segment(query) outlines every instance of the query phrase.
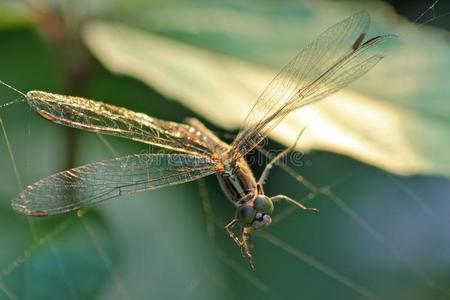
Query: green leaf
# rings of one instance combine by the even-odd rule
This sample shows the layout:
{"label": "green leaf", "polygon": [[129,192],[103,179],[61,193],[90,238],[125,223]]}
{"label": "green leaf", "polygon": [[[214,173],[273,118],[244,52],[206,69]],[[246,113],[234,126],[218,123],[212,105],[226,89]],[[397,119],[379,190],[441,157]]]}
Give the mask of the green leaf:
{"label": "green leaf", "polygon": [[[30,113],[28,106],[22,103],[0,108],[0,211],[0,232],[2,249],[0,256],[0,299],[83,299],[92,298],[103,284],[111,280],[111,272],[108,267],[115,268],[120,264],[120,257],[115,238],[108,230],[110,224],[101,216],[91,211],[81,218],[73,214],[55,218],[33,219],[19,214],[12,209],[10,203],[13,198],[26,184],[58,170],[67,158],[66,143],[62,129],[50,126]],[[47,44],[32,30],[24,28],[14,28],[14,30],[6,30],[1,32],[0,58],[1,62],[0,75],[1,80],[9,82],[19,89],[25,91],[35,88],[59,90],[63,76]],[[19,94],[3,86],[0,90],[0,98],[3,103],[18,99]],[[110,260],[110,265],[105,264],[104,259]]]}
{"label": "green leaf", "polygon": [[43,220],[28,220],[23,216],[11,216],[11,209],[8,205],[1,210],[1,222],[2,228],[8,228],[9,232],[2,231],[3,239],[9,243],[4,245],[0,262],[2,266],[1,281],[9,292],[8,294],[22,299],[31,294],[33,299],[46,299],[89,298],[96,294],[98,289],[110,277],[111,271],[105,261],[114,262],[111,266],[118,264],[119,258],[114,240],[106,229],[104,220],[95,214],[89,213],[81,218],[74,216],[67,216],[63,218],[55,218]]}
{"label": "green leaf", "polygon": [[[260,10],[252,10],[244,5],[185,4],[163,6],[139,13],[148,17],[147,31],[129,25],[98,21],[89,22],[84,27],[82,36],[87,46],[102,63],[114,72],[135,77],[150,85],[169,98],[174,98],[215,124],[228,129],[238,128],[260,93],[281,67],[280,61],[286,61],[295,54],[294,45],[304,45],[328,26],[364,6],[346,10],[344,6],[331,5],[325,12],[323,5],[291,5],[292,10],[276,9],[275,4],[265,3]],[[392,33],[399,35],[399,41],[388,44],[387,57],[365,76],[343,91],[322,102],[293,113],[272,132],[271,139],[290,145],[302,127],[308,126],[300,144],[303,149],[323,149],[349,155],[369,164],[400,174],[431,174],[450,175],[450,155],[445,151],[450,145],[450,112],[446,97],[450,92],[450,85],[444,83],[450,68],[450,47],[444,39],[445,33],[426,27],[418,27],[403,20],[395,20],[395,14],[386,8],[368,7],[374,19],[373,34]],[[220,53],[220,46],[226,45],[223,51],[231,55]],[[228,27],[226,20],[233,20]],[[268,6],[274,8],[269,14]],[[426,55],[431,50],[434,56]]]}
{"label": "green leaf", "polygon": [[0,29],[7,29],[21,27],[25,25],[30,25],[31,23],[29,17],[30,12],[24,4],[20,1],[6,1],[0,3]]}
{"label": "green leaf", "polygon": [[[267,195],[286,194],[321,210],[319,215],[306,214],[282,204],[275,206],[274,225],[252,235],[257,272],[252,272],[223,228],[235,214],[234,208],[226,199],[213,176],[206,178],[200,189],[193,183],[109,201],[94,208],[102,212],[101,216],[90,212],[80,219],[72,214],[53,219],[34,220],[37,239],[32,236],[27,220],[10,209],[10,200],[20,189],[11,162],[17,163],[21,180],[26,184],[61,170],[110,157],[153,150],[144,145],[76,130],[72,131],[38,117],[25,104],[2,107],[0,111],[15,159],[11,160],[4,137],[0,136],[0,185],[1,213],[0,298],[115,299],[286,299],[295,296],[307,299],[448,299],[450,294],[448,214],[449,180],[426,176],[400,178],[342,156],[321,152],[303,156],[296,168],[298,182],[276,167],[264,188]],[[296,1],[190,1],[96,0],[91,1],[45,0],[57,4],[64,3],[67,20],[88,16],[93,23],[86,23],[84,38],[102,63],[110,69],[139,79],[115,76],[94,61],[80,95],[143,112],[155,117],[178,121],[187,116],[198,116],[181,105],[191,108],[210,120],[229,129],[237,128],[257,96],[280,67],[302,46],[328,26],[364,7],[353,1],[350,6],[341,1],[300,4]],[[340,95],[304,112],[300,121],[309,124],[310,137],[302,143],[321,146],[313,138],[321,128],[333,128],[332,133],[350,132],[338,137],[367,157],[380,155],[387,168],[412,167],[400,157],[399,164],[385,156],[386,148],[380,146],[392,125],[403,126],[404,115],[416,126],[415,120],[430,116],[423,126],[428,130],[431,121],[439,124],[436,138],[442,140],[442,127],[448,107],[442,100],[448,85],[433,86],[435,81],[445,82],[445,63],[447,44],[432,49],[437,56],[421,55],[419,60],[404,57],[399,49],[414,39],[401,34],[398,43],[391,46],[386,60]],[[0,48],[0,78],[23,91],[33,89],[74,94],[65,88],[64,51],[74,51],[72,42],[55,48],[22,30],[2,32]],[[375,18],[374,33],[400,33],[401,28],[389,28],[398,17],[378,2],[369,2],[366,7]],[[400,148],[415,152],[424,139],[416,133],[399,141]],[[413,27],[418,37],[437,45],[441,31]],[[397,84],[404,78],[416,78],[411,86],[431,98],[414,104],[412,87]],[[288,141],[300,128],[292,128],[288,120],[273,138]],[[354,127],[354,113],[366,117],[372,111],[381,118]],[[15,99],[19,95],[1,87],[0,105]],[[429,74],[402,71],[422,62]],[[303,182],[314,183],[325,194],[316,194]],[[418,161],[446,161],[427,154]],[[96,23],[101,14],[119,26],[104,22]],[[94,241],[82,221],[87,221],[98,242]],[[382,133],[372,138],[365,136],[375,129]],[[267,148],[276,151],[279,146],[271,142]],[[441,149],[433,149],[433,155],[446,153]],[[161,93],[180,102],[169,101]],[[255,176],[262,170],[255,166]],[[424,50],[433,47],[422,43]],[[371,147],[369,153],[359,150]]]}

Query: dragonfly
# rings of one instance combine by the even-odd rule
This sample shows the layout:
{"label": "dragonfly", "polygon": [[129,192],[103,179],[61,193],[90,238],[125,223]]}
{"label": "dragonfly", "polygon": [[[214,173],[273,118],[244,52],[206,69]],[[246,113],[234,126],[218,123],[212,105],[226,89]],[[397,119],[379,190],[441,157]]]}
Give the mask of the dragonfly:
{"label": "dragonfly", "polygon": [[12,206],[15,210],[29,216],[41,217],[65,213],[81,209],[110,199],[188,182],[210,175],[215,174],[224,193],[236,209],[235,216],[225,227],[231,239],[240,249],[243,256],[248,259],[251,269],[255,270],[252,256],[253,246],[250,240],[252,232],[271,224],[275,203],[284,201],[306,211],[317,211],[283,194],[272,196],[266,195],[263,188],[272,167],[279,159],[295,147],[288,148],[268,162],[260,177],[256,179],[246,159],[246,155],[258,146],[268,135],[288,114],[307,105],[318,101],[338,91],[362,76],[377,64],[384,56],[379,46],[392,35],[381,35],[366,39],[370,18],[368,12],[363,11],[354,14],[329,28],[304,48],[278,73],[261,94],[245,119],[242,127],[231,143],[224,142],[197,119],[187,119],[184,124],[157,119],[144,114],[94,100],[34,90],[25,94],[19,91],[34,111],[48,121],[67,126],[97,133],[115,136],[167,149],[169,153],[141,153],[95,162],[51,175],[28,186],[13,199]]}

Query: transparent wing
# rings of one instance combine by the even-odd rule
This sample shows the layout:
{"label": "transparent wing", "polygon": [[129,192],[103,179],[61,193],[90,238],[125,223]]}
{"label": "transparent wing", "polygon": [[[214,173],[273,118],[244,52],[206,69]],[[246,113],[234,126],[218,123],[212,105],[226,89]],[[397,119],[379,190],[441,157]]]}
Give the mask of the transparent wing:
{"label": "transparent wing", "polygon": [[205,157],[182,154],[137,154],[93,163],[55,174],[41,180],[29,186],[13,200],[12,205],[14,209],[25,214],[35,216],[44,216],[62,213],[71,211],[113,198],[187,182],[214,173],[213,163]]}
{"label": "transparent wing", "polygon": [[180,152],[192,154],[201,154],[209,156],[212,152],[215,142],[194,127],[184,124],[156,119],[148,116],[142,113],[137,113],[123,108],[84,98],[60,95],[39,91],[31,91],[27,93],[27,99],[33,109],[39,114],[46,119],[63,125],[86,130],[120,137],[158,146]]}
{"label": "transparent wing", "polygon": [[232,148],[239,157],[244,155],[262,141],[275,126],[290,112],[303,106],[319,100],[341,89],[364,74],[374,66],[383,56],[377,46],[384,40],[392,36],[378,36],[363,42],[371,19],[367,12],[359,12],[329,28],[298,53],[296,57],[285,66],[266,88],[260,96],[247,117],[243,127],[232,144]]}

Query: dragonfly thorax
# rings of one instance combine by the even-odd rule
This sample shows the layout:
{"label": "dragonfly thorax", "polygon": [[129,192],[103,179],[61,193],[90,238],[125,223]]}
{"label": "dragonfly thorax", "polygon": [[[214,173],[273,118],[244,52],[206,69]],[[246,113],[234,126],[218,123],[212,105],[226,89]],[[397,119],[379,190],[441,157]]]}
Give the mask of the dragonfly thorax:
{"label": "dragonfly thorax", "polygon": [[222,189],[229,200],[237,206],[248,200],[250,200],[257,195],[257,183],[251,170],[244,158],[237,159],[239,160],[229,162],[225,161],[223,163],[223,169],[217,173],[217,177],[222,188]]}
{"label": "dragonfly thorax", "polygon": [[222,158],[219,171],[216,173],[220,184],[224,192],[229,199],[236,207],[236,221],[244,228],[250,230],[261,228],[267,226],[272,222],[271,215],[273,212],[273,203],[271,199],[265,195],[261,187],[259,187],[251,170],[247,162],[244,158],[229,157],[227,152]]}

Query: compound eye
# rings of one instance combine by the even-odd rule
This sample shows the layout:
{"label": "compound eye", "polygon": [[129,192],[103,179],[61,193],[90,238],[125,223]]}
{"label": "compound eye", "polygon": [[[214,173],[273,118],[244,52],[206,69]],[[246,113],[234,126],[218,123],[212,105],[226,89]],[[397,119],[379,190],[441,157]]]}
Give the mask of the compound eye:
{"label": "compound eye", "polygon": [[269,215],[273,213],[274,208],[272,200],[268,197],[264,195],[258,195],[255,200],[254,203],[254,208],[259,212],[269,214]]}
{"label": "compound eye", "polygon": [[239,207],[238,206],[236,218],[238,222],[239,223],[243,226],[250,226],[252,223],[254,219],[256,212],[252,207],[248,206],[245,204],[244,204]]}

